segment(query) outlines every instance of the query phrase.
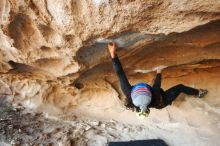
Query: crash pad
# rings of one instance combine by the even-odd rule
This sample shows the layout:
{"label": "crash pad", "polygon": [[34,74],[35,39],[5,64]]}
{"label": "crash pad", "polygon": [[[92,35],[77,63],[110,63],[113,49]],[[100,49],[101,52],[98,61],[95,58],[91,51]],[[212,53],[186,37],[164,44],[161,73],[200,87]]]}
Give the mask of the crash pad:
{"label": "crash pad", "polygon": [[153,139],[149,140],[143,140],[131,141],[115,142],[111,142],[110,141],[109,146],[168,146],[163,140],[159,139]]}

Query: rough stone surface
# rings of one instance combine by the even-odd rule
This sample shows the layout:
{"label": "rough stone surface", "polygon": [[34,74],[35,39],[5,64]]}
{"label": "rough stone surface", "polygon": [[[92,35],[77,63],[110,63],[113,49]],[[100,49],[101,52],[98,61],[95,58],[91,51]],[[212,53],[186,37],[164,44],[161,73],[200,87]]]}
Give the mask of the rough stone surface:
{"label": "rough stone surface", "polygon": [[[73,140],[75,145],[106,145],[110,141],[158,138],[164,139],[169,145],[183,145],[180,130],[187,140],[185,145],[219,145],[219,123],[220,87],[219,83],[220,65],[220,0],[199,0],[195,1],[183,0],[102,0],[0,0],[0,92],[1,106],[7,101],[15,107],[21,106],[30,111],[41,112],[47,116],[66,117],[70,118],[76,116],[80,119],[88,118],[99,120],[104,120],[108,122],[90,121],[79,121],[86,124],[79,125],[77,134],[81,134],[81,138],[75,136],[72,127],[64,124],[66,128],[72,130],[72,136],[65,135],[61,136],[66,131],[50,136],[60,145],[73,145]],[[155,68],[162,65],[168,67],[162,72],[163,78],[162,86],[165,90],[176,84],[182,83],[197,88],[205,88],[209,90],[209,94],[203,99],[180,96],[174,104],[161,110],[151,109],[150,117],[145,121],[139,121],[131,111],[126,110],[123,104],[125,98],[121,92],[117,78],[112,68],[110,57],[106,49],[106,43],[112,40],[116,41],[120,46],[118,53],[131,85],[141,81],[152,83]],[[4,133],[0,133],[2,143],[25,143],[24,139],[29,143],[41,133],[33,127],[30,131],[32,138],[22,139],[23,133],[22,129],[15,129],[17,135],[13,137],[5,137]],[[7,123],[1,127],[1,132],[7,131],[11,127]],[[37,140],[47,139],[50,135],[44,135]],[[20,118],[26,114],[19,117],[16,112],[10,114]],[[115,123],[108,123],[110,119],[118,121]],[[46,119],[40,116],[37,122]],[[120,134],[117,129],[121,130],[125,133]],[[133,124],[126,126],[120,123]],[[16,121],[11,123],[16,127]],[[26,123],[29,119],[23,119]],[[39,129],[43,129],[42,124]],[[196,140],[191,138],[196,136]],[[2,114],[0,118],[4,118]]]}

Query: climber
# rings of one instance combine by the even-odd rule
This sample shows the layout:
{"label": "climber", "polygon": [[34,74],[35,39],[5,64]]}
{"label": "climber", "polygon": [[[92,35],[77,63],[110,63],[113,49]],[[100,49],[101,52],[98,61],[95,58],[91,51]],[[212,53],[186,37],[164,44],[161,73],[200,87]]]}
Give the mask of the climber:
{"label": "climber", "polygon": [[184,93],[188,95],[192,95],[197,96],[200,98],[204,96],[208,93],[208,91],[204,89],[197,89],[193,88],[180,84],[173,87],[165,91],[161,88],[161,69],[157,69],[156,74],[157,72],[154,82],[153,86],[151,86],[146,83],[139,83],[135,85],[131,86],[127,79],[127,78],[124,72],[118,57],[116,53],[117,46],[118,45],[114,42],[108,44],[108,49],[110,53],[110,55],[112,59],[113,67],[119,79],[121,88],[126,97],[126,102],[125,106],[129,109],[134,109],[141,114],[146,115],[149,113],[149,107],[153,107],[159,109],[163,108],[168,105],[171,105],[172,101],[174,101],[176,98],[180,93]]}

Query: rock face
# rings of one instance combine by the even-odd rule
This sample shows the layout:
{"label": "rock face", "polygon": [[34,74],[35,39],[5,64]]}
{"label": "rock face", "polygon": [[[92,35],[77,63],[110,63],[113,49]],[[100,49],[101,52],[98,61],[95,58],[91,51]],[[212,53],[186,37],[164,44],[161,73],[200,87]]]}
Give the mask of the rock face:
{"label": "rock face", "polygon": [[[115,119],[126,123],[139,124],[144,122],[136,122],[135,114],[125,110],[123,103],[125,97],[121,92],[117,78],[112,68],[110,57],[106,49],[106,41],[115,40],[120,46],[118,54],[131,84],[143,81],[151,83],[155,75],[154,68],[162,65],[167,67],[163,72],[162,88],[166,89],[180,83],[199,88],[206,88],[210,91],[206,98],[198,101],[193,98],[177,101],[174,107],[169,107],[159,111],[152,108],[151,122],[179,122],[183,120],[187,121],[189,117],[193,119],[187,125],[197,126],[206,123],[201,111],[207,114],[206,118],[211,119],[207,127],[211,129],[209,137],[214,136],[214,142],[219,131],[219,126],[213,127],[220,118],[218,108],[220,104],[219,96],[220,66],[220,0],[214,0],[205,1],[201,0],[194,1],[186,0],[156,0],[50,0],[0,0],[0,96],[7,97],[9,101],[15,105],[22,105],[28,109],[48,113],[52,115],[73,114],[79,117],[90,117],[104,120]],[[196,123],[192,122],[197,118],[202,120]],[[179,111],[184,118],[177,116]],[[193,112],[188,117],[187,112]],[[157,117],[159,113],[161,120]]]}
{"label": "rock face", "polygon": [[[214,0],[207,2],[201,1],[193,2],[185,0],[181,2],[172,0],[170,1],[144,1],[140,0],[130,1],[116,1],[101,0],[97,1],[93,0],[87,1],[55,0],[32,0],[26,1],[20,0],[15,2],[8,0],[2,0],[1,3],[0,13],[1,25],[1,50],[4,51],[5,56],[1,60],[2,64],[9,59],[46,69],[56,76],[62,76],[71,73],[75,73],[79,71],[78,61],[74,59],[77,51],[86,46],[90,46],[99,38],[103,38],[115,36],[120,37],[125,32],[134,32],[144,34],[169,34],[173,32],[182,32],[187,31],[197,26],[205,24],[211,21],[219,19],[220,8],[220,3],[218,0]],[[47,62],[47,64],[52,64],[54,67],[42,65],[42,62]]]}
{"label": "rock face", "polygon": [[[220,35],[220,2],[213,0],[208,2],[202,1],[195,2],[187,1],[143,1],[139,0],[129,1],[125,0],[121,1],[110,1],[106,0],[100,1],[73,1],[68,0],[64,1],[59,0],[53,1],[49,0],[43,1],[36,0],[24,1],[22,0],[18,1],[2,0],[0,11],[1,20],[0,41],[1,57],[0,61],[2,81],[2,94],[11,93],[14,100],[22,101],[37,100],[39,104],[31,102],[34,107],[40,107],[50,103],[60,110],[67,109],[67,104],[74,105],[72,100],[76,101],[79,105],[83,101],[93,100],[98,101],[99,97],[106,96],[112,97],[123,100],[123,96],[120,91],[117,80],[111,66],[109,54],[106,50],[106,43],[101,40],[107,38],[113,39],[122,47],[118,52],[125,70],[132,83],[142,79],[146,74],[151,82],[153,76],[152,69],[161,65],[168,66],[164,73],[166,78],[166,71],[178,69],[187,66],[194,72],[198,67],[207,68],[218,67],[220,56],[219,41]],[[47,100],[51,96],[52,100],[63,99],[58,95],[64,93],[73,98],[61,106]],[[15,62],[13,65],[8,63],[11,59]],[[187,72],[181,72],[179,76],[183,76]],[[60,87],[62,91],[54,86]],[[53,96],[55,91],[57,96]],[[93,94],[94,90],[97,95]],[[167,72],[167,76],[171,76]],[[34,80],[34,84],[30,82]],[[71,92],[67,88],[71,88]]]}
{"label": "rock face", "polygon": [[[219,110],[220,102],[219,98],[220,92],[220,0],[199,0],[195,1],[189,0],[108,0],[0,0],[0,98],[4,97],[14,105],[22,105],[30,110],[39,111],[53,115],[85,117],[106,120],[112,119],[129,124],[145,124],[155,127],[144,131],[156,134],[148,135],[148,138],[164,138],[172,145],[183,145],[181,141],[182,135],[186,135],[185,139],[189,139],[188,144],[197,145],[217,145],[219,141]],[[151,109],[151,115],[147,121],[138,121],[134,113],[125,109],[123,103],[125,98],[121,91],[118,80],[112,68],[110,57],[106,49],[106,43],[112,40],[116,41],[120,46],[118,54],[131,84],[144,81],[150,84],[155,76],[155,68],[159,66],[166,66],[162,74],[163,75],[162,88],[167,89],[176,84],[185,84],[197,88],[205,88],[210,91],[206,98],[199,100],[195,98],[181,96],[173,105],[161,110]],[[169,129],[174,129],[172,137],[180,140],[174,142],[167,137]],[[117,140],[140,139],[132,135],[123,137]],[[198,141],[190,140],[197,133]],[[100,145],[108,143],[105,138]],[[162,127],[162,131],[157,132],[157,127]],[[143,139],[146,135],[138,131]],[[110,137],[112,130],[107,130]],[[179,129],[184,134],[178,135]],[[108,138],[108,140],[116,140],[113,138]],[[188,138],[188,130],[191,133]]]}
{"label": "rock face", "polygon": [[[219,41],[220,35],[220,20],[220,2],[215,0],[207,2],[201,1],[196,2],[186,1],[144,1],[139,0],[133,1],[83,1],[73,1],[68,0],[64,1],[59,0],[53,1],[49,0],[43,1],[36,0],[24,1],[22,0],[18,1],[2,0],[0,10],[1,22],[0,39],[1,59],[0,59],[2,82],[9,88],[17,90],[19,96],[12,96],[15,100],[24,98],[23,95],[27,98],[32,99],[27,93],[26,88],[31,88],[29,92],[33,93],[38,92],[37,100],[44,98],[48,98],[49,94],[42,90],[37,91],[37,87],[32,90],[32,85],[27,84],[24,91],[20,89],[18,84],[13,83],[26,84],[23,80],[31,80],[31,78],[37,78],[37,80],[42,80],[46,84],[32,84],[42,88],[45,86],[52,89],[54,81],[59,87],[66,86],[79,93],[74,94],[73,99],[80,94],[80,100],[91,98],[97,100],[96,97],[87,97],[92,93],[87,93],[92,86],[91,92],[97,89],[97,94],[109,95],[110,93],[114,93],[115,98],[118,98],[119,88],[110,64],[110,59],[106,49],[106,44],[98,40],[105,38],[112,38],[124,47],[118,52],[128,76],[134,79],[139,77],[141,73],[151,72],[152,68],[162,65],[170,67],[186,64],[190,64],[192,70],[196,69],[198,65],[191,64],[199,64],[204,61],[215,60],[217,65],[220,58]],[[10,66],[7,62],[11,60],[18,63]],[[93,80],[98,75],[100,79]],[[210,69],[213,66],[207,63]],[[43,100],[40,102],[44,103],[48,100]]]}

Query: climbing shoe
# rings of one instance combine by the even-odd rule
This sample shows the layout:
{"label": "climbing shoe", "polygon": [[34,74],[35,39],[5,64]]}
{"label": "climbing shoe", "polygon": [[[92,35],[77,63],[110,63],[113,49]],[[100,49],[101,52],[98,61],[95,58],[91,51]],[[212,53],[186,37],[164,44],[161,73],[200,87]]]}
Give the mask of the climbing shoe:
{"label": "climbing shoe", "polygon": [[199,89],[199,93],[198,97],[201,98],[205,96],[208,92],[208,90],[204,89]]}

